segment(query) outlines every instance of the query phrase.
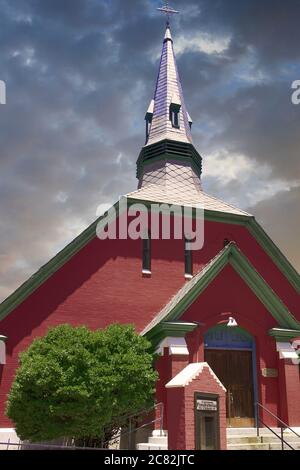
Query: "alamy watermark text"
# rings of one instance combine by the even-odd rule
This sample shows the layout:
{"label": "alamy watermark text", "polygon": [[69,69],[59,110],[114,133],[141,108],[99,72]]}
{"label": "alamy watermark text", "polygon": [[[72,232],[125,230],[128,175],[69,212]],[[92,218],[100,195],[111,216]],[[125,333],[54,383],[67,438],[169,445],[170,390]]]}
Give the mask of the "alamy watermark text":
{"label": "alamy watermark text", "polygon": [[127,198],[122,197],[117,206],[113,206],[100,220],[97,227],[97,237],[102,240],[108,239],[113,240],[117,239],[122,240],[129,239],[133,240],[144,239],[148,239],[149,235],[154,240],[169,240],[171,239],[180,240],[184,238],[187,240],[187,249],[192,250],[199,250],[203,248],[204,240],[204,211],[203,207],[199,205],[192,207],[183,207],[167,204],[151,203],[151,209],[142,203],[128,204]]}
{"label": "alamy watermark text", "polygon": [[292,93],[291,100],[294,105],[299,105],[300,103],[300,80],[295,80],[292,84],[291,88],[295,91]]}
{"label": "alamy watermark text", "polygon": [[0,80],[0,105],[2,104],[6,104],[6,85],[4,81],[2,80]]}

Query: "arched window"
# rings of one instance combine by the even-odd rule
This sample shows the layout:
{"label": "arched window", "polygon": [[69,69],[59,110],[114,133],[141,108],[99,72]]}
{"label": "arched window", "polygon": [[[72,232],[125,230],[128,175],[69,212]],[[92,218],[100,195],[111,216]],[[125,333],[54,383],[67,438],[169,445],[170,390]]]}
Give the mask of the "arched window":
{"label": "arched window", "polygon": [[175,109],[172,109],[170,110],[171,114],[172,127],[180,129],[179,128],[179,111]]}
{"label": "arched window", "polygon": [[174,95],[172,98],[170,106],[170,120],[172,124],[172,127],[180,129],[180,116],[181,102],[179,96]]}

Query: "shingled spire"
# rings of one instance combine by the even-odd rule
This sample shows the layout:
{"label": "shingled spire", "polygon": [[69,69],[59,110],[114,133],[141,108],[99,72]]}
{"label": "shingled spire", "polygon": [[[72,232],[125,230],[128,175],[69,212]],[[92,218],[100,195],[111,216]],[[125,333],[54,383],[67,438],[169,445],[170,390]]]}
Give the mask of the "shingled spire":
{"label": "shingled spire", "polygon": [[[162,184],[169,180],[168,175],[171,171],[174,178],[182,169],[185,174],[189,173],[189,177],[197,182],[198,190],[200,186],[200,179],[202,168],[202,159],[193,145],[191,130],[192,121],[187,111],[184,99],[175,57],[172,37],[169,23],[168,21],[164,38],[159,70],[154,97],[151,101],[145,117],[146,123],[146,142],[137,161],[137,174],[140,189],[150,182]],[[152,177],[159,174],[160,178]]]}
{"label": "shingled spire", "polygon": [[[189,120],[183,96],[182,89],[176,63],[173,46],[173,40],[171,35],[170,26],[168,25],[165,34],[156,88],[154,98],[154,107],[152,121],[147,141],[148,146],[164,139],[168,139],[181,142],[192,143],[192,138],[190,130]],[[173,114],[177,115],[177,122],[175,123]]]}

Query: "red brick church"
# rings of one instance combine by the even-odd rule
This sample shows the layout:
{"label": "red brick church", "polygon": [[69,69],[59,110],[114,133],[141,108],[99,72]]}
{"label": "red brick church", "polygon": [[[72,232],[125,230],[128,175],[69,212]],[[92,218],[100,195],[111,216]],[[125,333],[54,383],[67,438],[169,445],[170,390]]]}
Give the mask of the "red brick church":
{"label": "red brick church", "polygon": [[[300,381],[296,339],[300,337],[300,276],[260,226],[252,215],[205,193],[201,185],[202,158],[194,146],[192,138],[192,121],[185,104],[174,53],[171,32],[167,25],[154,97],[146,113],[146,141],[137,160],[138,189],[124,197],[127,203],[126,214],[116,206],[115,217],[109,224],[126,217],[127,225],[134,218],[129,209],[135,204],[143,204],[150,219],[153,204],[190,209],[193,225],[197,216],[196,208],[203,207],[204,241],[202,249],[192,250],[185,236],[175,237],[173,228],[169,239],[152,236],[151,226],[147,237],[136,239],[121,237],[101,239],[97,236],[98,219],[4,301],[0,307],[0,428],[3,432],[14,427],[5,415],[5,404],[18,364],[18,355],[37,337],[44,335],[49,328],[60,324],[85,325],[94,329],[103,328],[112,323],[134,324],[138,332],[149,339],[160,356],[156,364],[159,375],[156,400],[164,404],[164,430],[169,432],[169,447],[180,449],[202,448],[197,439],[196,410],[213,410],[216,402],[219,408],[218,427],[223,428],[255,427],[258,419],[256,403],[260,404],[259,419],[270,426],[278,426],[271,412],[290,426],[300,427]],[[209,433],[210,419],[204,416],[202,424]],[[227,448],[223,437],[217,447]],[[175,227],[176,215],[171,213],[171,221]]]}

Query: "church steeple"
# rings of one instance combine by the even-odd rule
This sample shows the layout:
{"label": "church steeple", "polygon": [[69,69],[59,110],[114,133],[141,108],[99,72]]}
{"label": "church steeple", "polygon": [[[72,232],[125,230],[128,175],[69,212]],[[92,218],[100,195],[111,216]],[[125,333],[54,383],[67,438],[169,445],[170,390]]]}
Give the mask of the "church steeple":
{"label": "church steeple", "polygon": [[[154,97],[153,116],[152,114],[146,144],[148,146],[165,139],[188,143],[192,143],[192,139],[189,122],[189,119],[185,104],[181,85],[176,63],[170,27],[168,24],[164,38],[158,77]],[[148,118],[146,115],[146,123]]]}
{"label": "church steeple", "polygon": [[[189,181],[193,180],[193,186],[197,185],[197,190],[201,190],[200,179],[202,168],[202,159],[193,144],[191,132],[192,120],[187,111],[175,57],[172,36],[168,19],[165,34],[154,97],[151,101],[145,117],[146,125],[146,142],[139,156],[137,163],[137,176],[139,180],[139,189],[150,183],[163,184],[170,182],[177,184],[175,176],[180,173],[188,176]],[[162,11],[169,14],[171,10],[164,7]],[[173,173],[173,181],[169,180]],[[153,175],[160,175],[159,179]],[[185,186],[185,190],[190,189]]]}

